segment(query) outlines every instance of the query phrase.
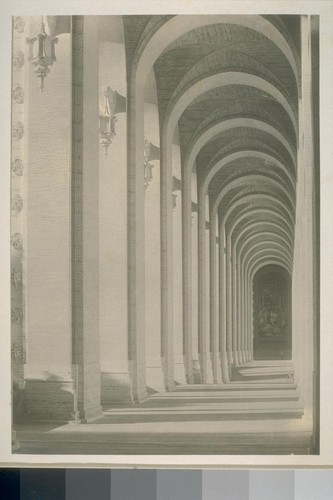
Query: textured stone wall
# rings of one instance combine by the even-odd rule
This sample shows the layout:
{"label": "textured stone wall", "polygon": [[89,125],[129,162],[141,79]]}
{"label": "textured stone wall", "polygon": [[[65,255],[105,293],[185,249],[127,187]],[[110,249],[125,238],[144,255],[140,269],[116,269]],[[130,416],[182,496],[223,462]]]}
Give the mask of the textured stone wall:
{"label": "textured stone wall", "polygon": [[[71,109],[70,33],[65,33],[58,36],[56,51],[57,60],[45,79],[45,88],[41,94],[38,79],[31,64],[27,63],[28,80],[26,90],[26,114],[27,131],[26,166],[27,180],[25,185],[26,207],[26,241],[25,245],[26,267],[26,278],[25,295],[27,315],[26,322],[26,362],[25,371],[27,416],[35,418],[55,418],[68,419],[73,412],[72,355],[71,266]],[[32,16],[29,20],[30,29],[26,36],[33,37],[40,29],[40,18]]]}
{"label": "textured stone wall", "polygon": [[26,179],[26,115],[25,111],[26,107],[27,68],[25,39],[27,35],[27,19],[22,17],[14,17],[13,22],[12,97],[12,136],[11,171],[11,345],[12,375],[15,386],[14,392],[20,391],[22,382],[24,377],[23,368],[25,360],[25,315],[24,292],[25,285],[24,264],[25,251],[26,247],[25,231],[26,203],[27,199],[24,190]]}

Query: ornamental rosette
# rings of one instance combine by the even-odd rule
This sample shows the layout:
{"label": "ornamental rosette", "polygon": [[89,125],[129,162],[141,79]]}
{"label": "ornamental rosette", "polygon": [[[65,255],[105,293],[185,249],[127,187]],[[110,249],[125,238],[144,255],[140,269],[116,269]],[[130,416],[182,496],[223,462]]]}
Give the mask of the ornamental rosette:
{"label": "ornamental rosette", "polygon": [[12,162],[11,167],[11,169],[13,173],[17,176],[22,176],[23,174],[23,162],[21,159],[17,158]]}
{"label": "ornamental rosette", "polygon": [[13,67],[18,70],[22,69],[23,65],[24,67],[25,60],[24,53],[21,51],[16,51],[13,55]]}
{"label": "ornamental rosette", "polygon": [[14,20],[14,30],[19,33],[23,33],[25,28],[25,22],[23,18],[24,17],[17,16]]}
{"label": "ornamental rosette", "polygon": [[11,244],[15,250],[22,250],[23,240],[21,233],[15,233],[11,238]]}
{"label": "ornamental rosette", "polygon": [[18,121],[18,122],[15,123],[12,128],[12,137],[18,140],[22,139],[22,138],[24,134],[24,128],[22,123]]}
{"label": "ornamental rosette", "polygon": [[22,86],[16,86],[12,94],[13,99],[16,103],[17,104],[23,104],[24,100],[24,91]]}
{"label": "ornamental rosette", "polygon": [[18,194],[14,195],[11,202],[11,210],[14,215],[17,215],[22,211],[23,207],[23,201],[22,197]]}
{"label": "ornamental rosette", "polygon": [[11,313],[11,321],[14,323],[18,323],[22,321],[23,317],[23,313],[21,309],[16,307],[17,308],[12,308]]}

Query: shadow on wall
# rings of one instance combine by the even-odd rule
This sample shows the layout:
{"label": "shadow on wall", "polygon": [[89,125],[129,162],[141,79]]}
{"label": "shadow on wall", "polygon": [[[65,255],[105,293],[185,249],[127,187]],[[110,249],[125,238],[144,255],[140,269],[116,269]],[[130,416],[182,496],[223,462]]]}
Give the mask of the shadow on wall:
{"label": "shadow on wall", "polygon": [[64,381],[55,376],[50,375],[49,380],[26,380],[25,382],[14,380],[12,392],[13,404],[13,423],[24,423],[34,421],[42,422],[47,420],[58,421],[60,425],[66,422],[70,422],[77,421],[76,400],[73,388],[73,382]]}

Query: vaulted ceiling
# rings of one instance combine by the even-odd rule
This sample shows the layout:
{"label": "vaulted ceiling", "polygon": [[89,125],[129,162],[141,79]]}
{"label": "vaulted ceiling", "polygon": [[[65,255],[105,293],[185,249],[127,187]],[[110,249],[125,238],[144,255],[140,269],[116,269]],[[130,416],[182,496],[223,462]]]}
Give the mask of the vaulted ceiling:
{"label": "vaulted ceiling", "polygon": [[[195,29],[183,29],[182,34],[171,41],[167,47],[162,47],[153,67],[156,80],[161,135],[166,121],[176,107],[183,102],[178,121],[178,129],[182,164],[198,143],[193,168],[197,174],[199,192],[205,185],[211,202],[217,204],[219,216],[228,231],[239,220],[235,234],[243,228],[246,234],[259,237],[267,251],[267,259],[274,247],[273,240],[284,241],[286,263],[291,263],[295,201],[295,185],[297,174],[298,96],[299,27],[300,23],[298,16],[234,16],[228,20],[228,15],[215,21],[204,15],[202,21],[195,19]],[[139,48],[144,46],[152,35],[160,30],[167,30],[168,25],[174,16],[124,16],[124,22],[128,70],[128,75]],[[289,51],[281,50],[286,44],[296,63],[296,69],[290,65]],[[276,29],[284,41],[278,44],[275,37],[268,34]],[[263,22],[267,28],[265,33],[261,29]]]}

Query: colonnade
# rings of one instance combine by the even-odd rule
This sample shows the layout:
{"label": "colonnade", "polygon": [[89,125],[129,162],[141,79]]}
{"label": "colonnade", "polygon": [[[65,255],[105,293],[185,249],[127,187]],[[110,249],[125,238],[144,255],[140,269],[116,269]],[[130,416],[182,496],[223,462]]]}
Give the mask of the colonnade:
{"label": "colonnade", "polygon": [[[315,161],[313,151],[311,48],[311,17],[300,16],[300,48],[277,16],[147,16],[142,25],[131,16],[73,16],[69,33],[60,33],[57,48],[57,60],[46,79],[44,94],[39,94],[34,73],[28,62],[14,73],[14,79],[25,70],[24,99],[21,109],[27,126],[21,139],[22,152],[17,154],[17,142],[13,143],[13,155],[24,161],[21,264],[23,296],[13,293],[14,306],[22,311],[20,331],[12,330],[13,344],[19,345],[23,355],[13,359],[13,376],[23,384],[29,418],[88,421],[102,417],[102,405],[144,402],[151,393],[173,390],[177,384],[231,384],[237,369],[253,360],[253,281],[256,273],[272,265],[288,274],[292,283],[292,364],[306,410],[312,411],[314,357],[316,304],[314,299],[315,247]],[[126,108],[116,112],[115,129],[106,157],[99,143],[98,117],[103,103],[102,87],[108,86],[126,99]],[[260,42],[280,64],[276,73],[266,64]],[[24,18],[24,36],[38,30],[36,18]],[[227,51],[220,38],[222,34],[235,44]],[[254,48],[251,54],[242,47],[251,40]],[[159,158],[149,156],[152,149],[159,150]],[[199,41],[200,49],[194,47],[190,37]],[[179,53],[189,43],[188,56]]]}

